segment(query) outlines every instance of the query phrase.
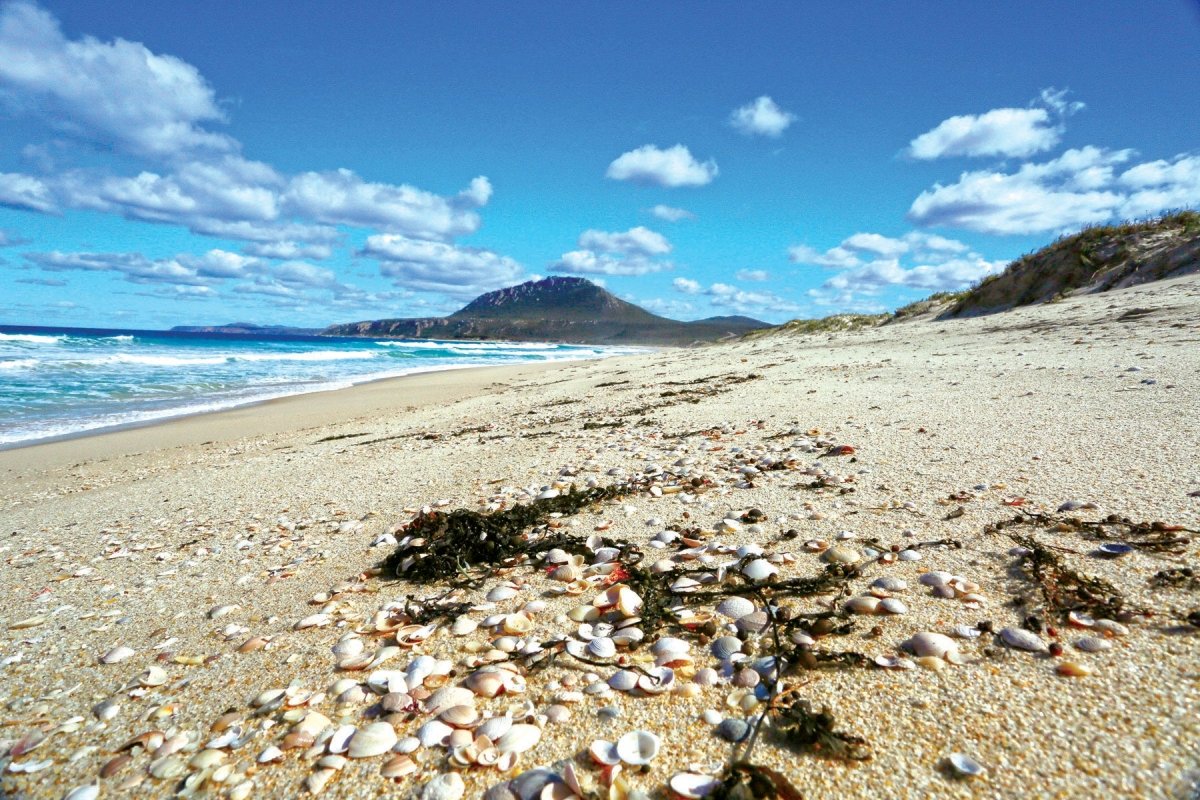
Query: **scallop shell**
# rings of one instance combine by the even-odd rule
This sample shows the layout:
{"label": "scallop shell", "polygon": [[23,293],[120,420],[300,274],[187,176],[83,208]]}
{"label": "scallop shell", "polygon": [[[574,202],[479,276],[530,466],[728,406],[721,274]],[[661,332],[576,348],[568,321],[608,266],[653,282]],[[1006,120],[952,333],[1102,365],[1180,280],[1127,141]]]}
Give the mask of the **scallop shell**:
{"label": "scallop shell", "polygon": [[616,744],[616,751],[621,761],[630,765],[640,766],[650,763],[658,754],[661,744],[659,737],[652,733],[642,730],[638,730],[626,734],[620,738]]}
{"label": "scallop shell", "polygon": [[746,598],[734,595],[726,598],[716,605],[717,612],[733,620],[736,620],[756,611],[756,606],[754,602]]}
{"label": "scallop shell", "polygon": [[518,594],[518,589],[510,584],[500,584],[489,591],[486,596],[487,601],[492,602],[499,602],[513,598]]}
{"label": "scallop shell", "polygon": [[616,646],[612,639],[608,637],[597,637],[588,642],[587,647],[588,652],[593,656],[599,658],[610,658],[616,655]]}
{"label": "scallop shell", "polygon": [[1000,636],[1005,643],[1012,647],[1033,652],[1046,652],[1048,648],[1045,642],[1038,636],[1032,632],[1022,628],[1006,627],[1000,631]]}
{"label": "scallop shell", "polygon": [[734,636],[723,636],[713,641],[710,646],[710,650],[715,657],[721,660],[727,660],[733,655],[741,652],[743,645],[741,640]]}

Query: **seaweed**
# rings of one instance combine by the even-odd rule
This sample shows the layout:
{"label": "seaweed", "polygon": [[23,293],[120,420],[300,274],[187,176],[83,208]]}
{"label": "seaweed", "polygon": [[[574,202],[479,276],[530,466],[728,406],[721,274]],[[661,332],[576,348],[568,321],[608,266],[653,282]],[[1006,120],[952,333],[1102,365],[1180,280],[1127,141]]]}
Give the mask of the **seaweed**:
{"label": "seaweed", "polygon": [[1009,533],[1009,538],[1026,550],[1019,558],[1019,566],[1038,588],[1043,602],[1047,609],[1065,617],[1070,611],[1081,611],[1097,616],[1114,617],[1126,611],[1125,600],[1117,588],[1101,578],[1082,574],[1066,566],[1062,559],[1048,547],[1040,543],[1031,536]]}
{"label": "seaweed", "polygon": [[360,437],[370,435],[369,432],[360,432],[356,433],[352,433],[332,435],[324,437],[315,441],[314,444],[322,443]]}
{"label": "seaweed", "polygon": [[585,537],[561,533],[546,533],[540,536],[531,536],[532,529],[548,522],[552,514],[570,515],[592,504],[622,497],[639,490],[640,486],[633,482],[580,490],[573,487],[556,497],[541,499],[489,513],[460,509],[447,512],[433,511],[420,515],[404,528],[405,539],[381,564],[382,574],[418,581],[446,580],[457,585],[472,585],[482,576],[477,574],[479,566],[494,569],[517,563],[534,552],[560,547],[569,552],[584,552],[586,545]]}
{"label": "seaweed", "polygon": [[776,719],[774,725],[775,730],[784,743],[795,749],[841,760],[854,761],[869,760],[871,756],[867,741],[861,737],[836,730],[836,719],[827,709],[815,710],[809,701],[798,697],[788,703],[773,710]]}
{"label": "seaweed", "polygon": [[719,786],[705,797],[715,800],[802,800],[803,796],[792,785],[785,776],[772,769],[747,762],[735,762],[727,767]]}
{"label": "seaweed", "polygon": [[1200,570],[1185,566],[1160,570],[1151,580],[1151,585],[1158,587],[1168,587],[1181,588],[1189,590],[1200,590]]}

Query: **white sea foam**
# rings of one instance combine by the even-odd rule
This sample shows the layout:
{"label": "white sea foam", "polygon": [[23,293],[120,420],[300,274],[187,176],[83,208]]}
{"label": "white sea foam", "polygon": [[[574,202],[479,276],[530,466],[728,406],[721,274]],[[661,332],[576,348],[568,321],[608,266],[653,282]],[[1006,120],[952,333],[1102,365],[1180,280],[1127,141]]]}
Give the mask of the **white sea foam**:
{"label": "white sea foam", "polygon": [[33,369],[39,364],[39,359],[16,359],[14,360],[8,360],[0,361],[0,369],[6,370]]}
{"label": "white sea foam", "polygon": [[6,341],[39,344],[54,344],[62,341],[69,337],[65,335],[47,335],[25,334],[8,334],[0,333],[0,342]]}
{"label": "white sea foam", "polygon": [[367,351],[314,351],[294,353],[220,353],[202,356],[178,356],[120,353],[95,358],[70,360],[72,366],[101,366],[118,364],[163,367],[179,366],[183,367],[227,364],[233,362],[278,362],[282,361],[305,362],[314,362],[348,360],[364,360],[378,357],[378,353]]}

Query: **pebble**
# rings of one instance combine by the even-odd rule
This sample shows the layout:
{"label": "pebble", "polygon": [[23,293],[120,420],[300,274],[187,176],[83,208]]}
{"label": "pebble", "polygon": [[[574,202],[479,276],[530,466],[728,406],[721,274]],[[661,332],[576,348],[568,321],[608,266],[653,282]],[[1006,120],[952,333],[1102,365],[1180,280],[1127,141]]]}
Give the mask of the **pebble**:
{"label": "pebble", "polygon": [[740,742],[748,735],[750,728],[749,724],[743,720],[738,718],[731,717],[723,720],[719,723],[716,729],[716,734],[722,739],[729,742],[734,743]]}

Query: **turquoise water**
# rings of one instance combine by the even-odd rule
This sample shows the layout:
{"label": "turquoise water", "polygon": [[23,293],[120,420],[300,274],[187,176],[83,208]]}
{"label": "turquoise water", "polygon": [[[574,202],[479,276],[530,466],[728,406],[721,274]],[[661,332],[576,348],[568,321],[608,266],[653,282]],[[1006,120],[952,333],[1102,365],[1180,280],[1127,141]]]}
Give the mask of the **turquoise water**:
{"label": "turquoise water", "polygon": [[148,331],[0,327],[0,447],[215,410],[296,394],[336,389],[376,379],[461,367],[595,358],[635,351],[631,348],[526,343],[384,340],[306,336],[219,335]]}

